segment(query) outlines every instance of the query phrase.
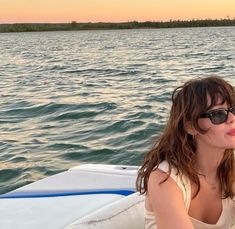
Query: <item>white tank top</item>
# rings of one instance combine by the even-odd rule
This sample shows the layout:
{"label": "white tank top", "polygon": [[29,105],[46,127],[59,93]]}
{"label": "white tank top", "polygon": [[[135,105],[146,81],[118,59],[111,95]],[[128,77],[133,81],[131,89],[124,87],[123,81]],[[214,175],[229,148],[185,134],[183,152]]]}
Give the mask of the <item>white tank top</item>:
{"label": "white tank top", "polygon": [[[222,202],[223,209],[219,219],[216,224],[208,224],[200,221],[191,217],[190,218],[193,225],[195,229],[235,229],[235,202],[228,198],[227,199],[223,199]],[[181,190],[183,194],[184,204],[187,211],[188,212],[191,199],[191,187],[189,179],[188,179],[184,176],[177,175],[176,170],[172,167],[170,177],[174,180]],[[157,225],[156,225],[154,213],[149,211],[145,208],[145,229],[157,229]],[[169,172],[169,167],[168,162],[164,161],[157,167],[161,170],[165,172]]]}

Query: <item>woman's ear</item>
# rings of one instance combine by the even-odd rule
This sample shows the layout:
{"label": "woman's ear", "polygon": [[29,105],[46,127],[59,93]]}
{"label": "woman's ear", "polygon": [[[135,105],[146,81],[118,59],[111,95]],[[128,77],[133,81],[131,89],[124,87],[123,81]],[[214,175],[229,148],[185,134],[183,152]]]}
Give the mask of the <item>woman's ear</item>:
{"label": "woman's ear", "polygon": [[195,136],[198,132],[193,126],[191,122],[187,121],[186,124],[186,132],[190,135]]}

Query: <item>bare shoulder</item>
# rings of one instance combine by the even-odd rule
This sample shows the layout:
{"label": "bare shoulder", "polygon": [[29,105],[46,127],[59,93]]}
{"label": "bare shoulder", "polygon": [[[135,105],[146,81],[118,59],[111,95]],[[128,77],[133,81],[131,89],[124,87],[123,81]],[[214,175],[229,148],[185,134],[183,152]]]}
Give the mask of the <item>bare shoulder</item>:
{"label": "bare shoulder", "polygon": [[157,169],[153,171],[152,171],[149,177],[148,184],[148,190],[157,189],[171,188],[174,190],[175,189],[180,191],[177,184],[175,182],[169,175],[168,173],[161,171],[163,170]]}
{"label": "bare shoulder", "polygon": [[176,183],[169,175],[169,174],[158,169],[157,169],[153,171],[152,171],[149,178],[148,183],[148,192],[147,194],[149,199],[152,204],[151,205],[159,206],[161,209],[163,202],[165,205],[165,203],[174,201],[176,203],[183,202],[183,196],[182,192]]}
{"label": "bare shoulder", "polygon": [[165,172],[161,171],[163,170],[157,169],[155,170],[154,170],[150,173],[149,182],[161,182],[165,180],[167,178],[168,178],[169,175]]}
{"label": "bare shoulder", "polygon": [[148,182],[147,199],[150,206],[154,213],[158,227],[167,229],[174,228],[177,224],[178,228],[187,229],[193,229],[193,226],[190,220],[187,212],[184,205],[183,194],[181,190],[175,181],[166,173],[162,171],[157,169],[157,170],[151,172]]}

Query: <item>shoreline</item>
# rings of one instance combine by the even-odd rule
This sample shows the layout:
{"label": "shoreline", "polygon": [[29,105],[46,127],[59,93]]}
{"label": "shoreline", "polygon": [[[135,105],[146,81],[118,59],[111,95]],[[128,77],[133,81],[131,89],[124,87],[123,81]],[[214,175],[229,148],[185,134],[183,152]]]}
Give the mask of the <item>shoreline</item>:
{"label": "shoreline", "polygon": [[213,19],[195,20],[182,20],[184,21],[176,20],[172,20],[164,22],[156,22],[152,21],[140,22],[136,21],[115,23],[109,22],[93,22],[81,23],[74,21],[67,23],[16,23],[0,24],[0,33],[19,32],[31,32],[54,31],[71,31],[94,30],[109,30],[132,29],[149,29],[172,28],[181,28],[204,27],[212,27],[231,26],[235,26],[235,18],[231,19],[227,18],[228,19],[219,19],[211,20]]}

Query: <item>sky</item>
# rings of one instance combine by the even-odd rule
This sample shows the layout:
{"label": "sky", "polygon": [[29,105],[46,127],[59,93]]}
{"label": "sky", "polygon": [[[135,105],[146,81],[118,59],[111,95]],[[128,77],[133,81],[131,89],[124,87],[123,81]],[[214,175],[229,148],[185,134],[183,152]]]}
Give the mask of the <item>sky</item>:
{"label": "sky", "polygon": [[235,0],[154,0],[0,0],[0,23],[7,23],[54,22],[69,22],[73,21],[82,22],[109,22],[148,21],[158,21],[179,20],[202,19],[208,19],[235,18]]}

